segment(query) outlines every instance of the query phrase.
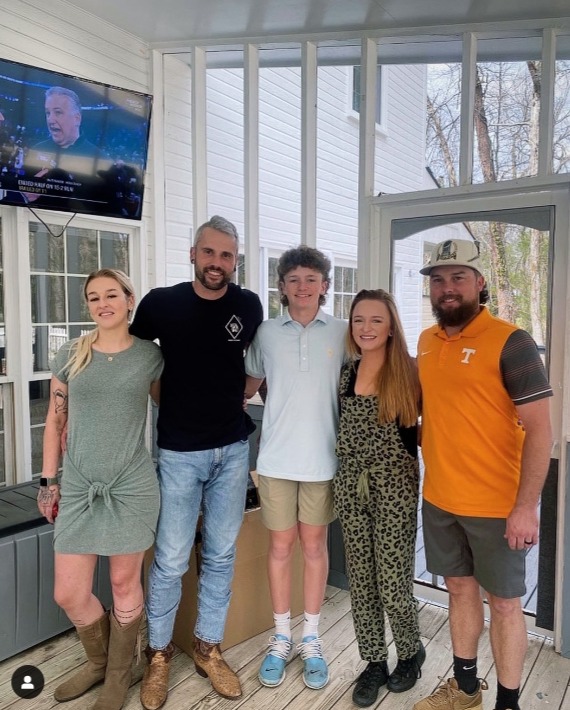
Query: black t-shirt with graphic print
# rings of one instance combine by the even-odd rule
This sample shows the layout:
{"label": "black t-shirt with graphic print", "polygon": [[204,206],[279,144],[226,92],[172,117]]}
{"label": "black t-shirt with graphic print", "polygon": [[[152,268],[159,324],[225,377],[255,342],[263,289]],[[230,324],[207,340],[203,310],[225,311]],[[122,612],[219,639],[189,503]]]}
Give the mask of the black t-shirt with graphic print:
{"label": "black t-shirt with graphic print", "polygon": [[190,281],[173,286],[153,289],[140,302],[130,329],[132,334],[144,339],[160,341],[165,363],[162,377],[158,423],[158,447],[175,451],[198,451],[225,446],[246,438],[252,429],[251,420],[242,408],[245,383],[244,353],[264,315],[258,295],[231,283],[226,292],[220,299],[209,300],[198,297]]}

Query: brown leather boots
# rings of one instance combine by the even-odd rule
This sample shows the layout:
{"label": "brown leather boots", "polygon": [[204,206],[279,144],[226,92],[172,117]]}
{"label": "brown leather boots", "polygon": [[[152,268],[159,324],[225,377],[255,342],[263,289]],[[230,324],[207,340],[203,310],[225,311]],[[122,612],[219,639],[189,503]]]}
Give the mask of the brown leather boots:
{"label": "brown leather boots", "polygon": [[222,656],[219,644],[210,644],[196,637],[195,636],[193,650],[193,658],[197,673],[203,677],[208,677],[215,691],[220,695],[228,699],[236,699],[242,696],[242,691],[241,686],[237,676],[226,663]]}
{"label": "brown leather boots", "polygon": [[[242,696],[241,686],[237,676],[226,663],[222,656],[219,644],[210,644],[195,637],[192,654],[197,673],[203,677],[208,677],[215,691],[224,698],[231,699],[236,699]],[[148,662],[143,677],[140,695],[141,704],[145,710],[157,710],[163,706],[166,701],[168,693],[169,665],[175,649],[174,645],[170,643],[165,650],[156,650],[147,646],[145,652]]]}
{"label": "brown leather boots", "polygon": [[90,710],[121,710],[131,683],[133,658],[139,635],[139,630],[143,618],[142,614],[125,625],[120,625],[111,611],[110,616],[110,631],[107,662],[104,685],[95,704]]}
{"label": "brown leather boots", "polygon": [[88,626],[77,628],[78,634],[87,656],[88,662],[78,673],[55,689],[54,696],[58,702],[64,702],[79,697],[96,684],[104,680],[104,684],[97,700],[90,710],[120,710],[123,705],[130,685],[133,656],[143,615],[134,618],[128,625],[121,626],[111,611]]}
{"label": "brown leather boots", "polygon": [[172,642],[163,650],[158,650],[152,649],[149,645],[144,651],[148,664],[144,672],[140,694],[140,700],[142,705],[145,710],[158,710],[166,701],[168,693],[169,667],[175,648]]}
{"label": "brown leather boots", "polygon": [[104,680],[107,664],[107,659],[110,629],[109,613],[106,613],[90,625],[82,627],[75,627],[86,654],[88,661],[84,667],[70,679],[61,684],[55,689],[54,698],[59,702],[65,702],[79,697],[96,684]]}

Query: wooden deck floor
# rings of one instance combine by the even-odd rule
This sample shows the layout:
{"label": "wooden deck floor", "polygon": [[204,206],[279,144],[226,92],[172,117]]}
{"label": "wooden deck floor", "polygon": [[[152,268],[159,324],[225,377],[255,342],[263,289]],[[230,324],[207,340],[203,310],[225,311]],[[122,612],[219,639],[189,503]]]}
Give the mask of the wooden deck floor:
{"label": "wooden deck floor", "polygon": [[[331,682],[321,691],[308,690],[302,682],[300,661],[296,656],[288,666],[286,679],[280,687],[270,690],[259,685],[257,674],[267,638],[264,633],[226,651],[226,659],[239,673],[245,695],[238,701],[223,700],[212,691],[209,682],[196,674],[189,658],[183,653],[177,653],[171,664],[171,688],[166,710],[310,710],[342,710],[355,707],[351,701],[352,683],[365,664],[359,659],[351,619],[349,594],[329,586],[321,620],[320,629],[331,673]],[[43,710],[56,707],[68,710],[82,710],[92,704],[97,692],[96,688],[82,698],[60,705],[53,700],[53,689],[71,671],[85,660],[75,632],[69,632],[0,664],[0,710]],[[551,639],[531,635],[525,664],[521,705],[522,710],[570,710],[570,660],[560,657],[553,649]],[[411,691],[396,695],[382,689],[376,707],[382,710],[410,710],[417,700],[433,691],[441,678],[450,674],[451,654],[446,609],[420,601],[421,632],[428,652],[422,677]],[[41,695],[34,700],[20,700],[12,692],[10,681],[13,671],[23,665],[34,665],[41,668],[47,683]],[[479,673],[488,680],[491,689],[484,694],[484,709],[491,710],[494,706],[496,679],[490,648],[487,628],[480,644]],[[143,668],[142,664],[136,668],[133,685],[129,692],[125,710],[139,710],[139,683]],[[391,643],[390,667],[395,663],[394,649]],[[294,638],[299,636],[299,628],[294,631]]]}

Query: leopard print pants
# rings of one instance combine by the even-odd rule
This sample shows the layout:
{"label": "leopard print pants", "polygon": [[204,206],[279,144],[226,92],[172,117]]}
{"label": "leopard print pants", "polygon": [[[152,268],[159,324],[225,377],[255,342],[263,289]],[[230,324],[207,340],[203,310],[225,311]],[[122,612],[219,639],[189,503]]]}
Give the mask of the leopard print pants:
{"label": "leopard print pants", "polygon": [[388,618],[399,658],[410,659],[419,647],[419,631],[417,603],[413,595],[413,577],[417,520],[418,490],[418,462],[407,454],[399,441],[392,441],[383,458],[393,453],[393,458],[383,462],[380,470],[375,466],[368,467],[369,500],[364,504],[357,495],[358,480],[365,464],[356,457],[341,458],[340,467],[333,481],[334,503],[342,528],[350,587],[352,611],[357,641],[361,658],[367,662],[387,660],[388,654],[385,637],[385,613]]}

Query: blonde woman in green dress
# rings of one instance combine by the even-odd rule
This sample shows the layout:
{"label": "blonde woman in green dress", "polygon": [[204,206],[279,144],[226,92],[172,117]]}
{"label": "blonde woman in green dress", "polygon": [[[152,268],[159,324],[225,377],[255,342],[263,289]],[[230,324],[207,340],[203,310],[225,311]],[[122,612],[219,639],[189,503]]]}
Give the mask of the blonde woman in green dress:
{"label": "blonde woman in green dress", "polygon": [[[39,509],[49,522],[54,522],[55,576],[55,599],[76,627],[88,659],[81,671],[55,689],[55,699],[64,702],[80,696],[95,684],[104,681],[103,688],[92,710],[119,710],[123,705],[130,682],[132,660],[143,611],[141,572],[144,553],[153,543],[159,508],[159,491],[154,465],[145,444],[145,434],[149,392],[156,401],[163,362],[159,346],[129,335],[129,317],[135,303],[133,285],[123,272],[113,269],[103,269],[88,276],[84,289],[89,312],[96,325],[88,334],[64,344],[53,360],[49,407],[45,426],[42,476],[46,478],[38,500]],[[91,590],[98,555],[108,556],[113,600],[113,610],[108,613]],[[61,487],[56,478],[63,453]],[[62,452],[62,435],[67,429],[66,446]],[[57,503],[59,511],[56,519],[53,508]]]}

